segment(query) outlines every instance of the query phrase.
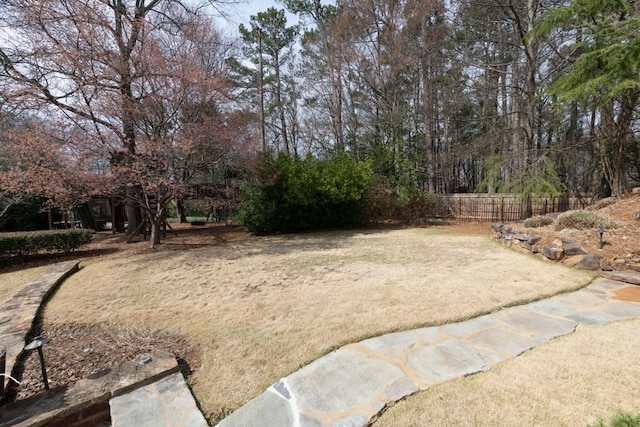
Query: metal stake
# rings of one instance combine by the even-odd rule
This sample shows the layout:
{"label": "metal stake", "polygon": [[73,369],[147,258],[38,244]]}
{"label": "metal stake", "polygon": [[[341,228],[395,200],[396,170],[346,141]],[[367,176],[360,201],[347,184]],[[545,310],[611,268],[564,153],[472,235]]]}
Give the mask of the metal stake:
{"label": "metal stake", "polygon": [[50,342],[52,339],[48,338],[35,337],[31,343],[24,347],[25,350],[30,350],[37,349],[39,357],[45,390],[49,390],[48,378],[47,375],[43,353],[42,346]]}

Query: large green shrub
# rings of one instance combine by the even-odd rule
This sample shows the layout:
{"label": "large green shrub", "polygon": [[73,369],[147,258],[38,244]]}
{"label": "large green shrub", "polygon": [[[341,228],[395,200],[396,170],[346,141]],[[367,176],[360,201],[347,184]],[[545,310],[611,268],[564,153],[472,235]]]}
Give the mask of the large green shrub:
{"label": "large green shrub", "polygon": [[363,214],[363,196],[372,183],[372,171],[369,163],[357,163],[344,153],[328,160],[320,160],[312,158],[301,159],[281,154],[277,158],[265,157],[255,180],[246,184],[242,190],[243,201],[239,215],[240,220],[250,231],[259,232],[292,231],[353,226],[364,223],[366,219]]}
{"label": "large green shrub", "polygon": [[[4,214],[0,218],[0,232],[9,232],[24,231],[43,230],[48,228],[47,213],[42,211],[43,203],[42,199],[33,197],[25,199],[19,203],[10,206]],[[0,210],[5,207],[4,201],[0,199]]]}
{"label": "large green shrub", "polygon": [[44,252],[60,252],[69,253],[76,249],[82,245],[90,242],[93,234],[91,230],[83,229],[73,229],[69,230],[38,231],[32,232],[22,232],[0,233],[0,257],[19,256],[29,256]]}

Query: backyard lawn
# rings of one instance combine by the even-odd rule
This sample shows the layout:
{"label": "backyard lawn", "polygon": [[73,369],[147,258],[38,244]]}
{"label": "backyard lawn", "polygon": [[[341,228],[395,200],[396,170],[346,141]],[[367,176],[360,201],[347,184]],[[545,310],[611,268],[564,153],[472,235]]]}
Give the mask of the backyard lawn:
{"label": "backyard lawn", "polygon": [[592,279],[590,273],[570,269],[504,248],[484,235],[462,235],[431,229],[340,231],[286,236],[250,237],[187,251],[166,251],[87,261],[81,270],[68,279],[49,302],[44,313],[45,322],[52,325],[73,324],[100,324],[112,329],[161,330],[186,336],[200,352],[201,363],[188,381],[205,414],[214,422],[260,393],[271,384],[320,356],[344,344],[388,332],[460,320],[523,302],[582,287]]}

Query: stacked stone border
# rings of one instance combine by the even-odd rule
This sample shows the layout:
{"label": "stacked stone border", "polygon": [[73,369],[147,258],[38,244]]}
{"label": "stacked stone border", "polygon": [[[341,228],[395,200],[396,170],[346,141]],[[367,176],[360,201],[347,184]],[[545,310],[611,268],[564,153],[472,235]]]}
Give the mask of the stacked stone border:
{"label": "stacked stone border", "polygon": [[595,271],[600,270],[603,276],[611,276],[616,272],[623,272],[629,270],[640,272],[640,259],[626,259],[615,260],[610,264],[604,264],[598,255],[587,251],[581,247],[580,243],[572,239],[563,236],[561,231],[558,236],[550,245],[539,244],[543,236],[511,227],[501,223],[493,223],[491,229],[491,237],[497,240],[505,246],[528,253],[535,254],[549,260],[562,263],[568,266]]}

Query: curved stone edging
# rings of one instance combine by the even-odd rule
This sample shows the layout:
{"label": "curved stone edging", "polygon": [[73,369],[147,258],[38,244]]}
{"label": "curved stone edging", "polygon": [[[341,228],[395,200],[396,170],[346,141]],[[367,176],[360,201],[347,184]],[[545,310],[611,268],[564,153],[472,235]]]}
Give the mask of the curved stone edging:
{"label": "curved stone edging", "polygon": [[31,331],[33,323],[43,301],[62,283],[65,278],[78,271],[80,262],[78,260],[55,263],[50,266],[38,277],[24,286],[9,299],[0,306],[0,350],[6,350],[6,373],[11,373],[15,363],[22,353],[25,345],[25,340]]}

